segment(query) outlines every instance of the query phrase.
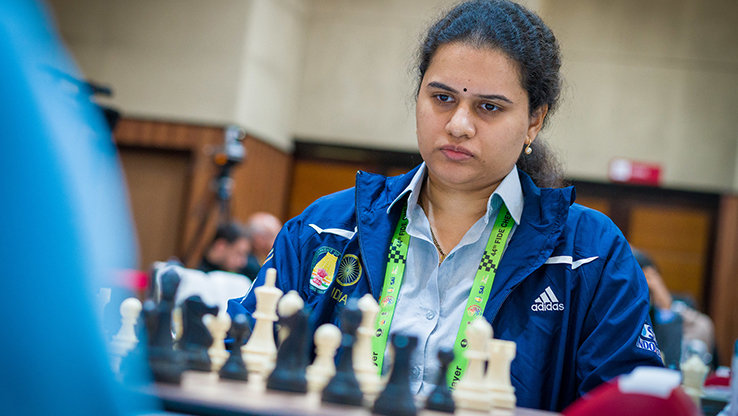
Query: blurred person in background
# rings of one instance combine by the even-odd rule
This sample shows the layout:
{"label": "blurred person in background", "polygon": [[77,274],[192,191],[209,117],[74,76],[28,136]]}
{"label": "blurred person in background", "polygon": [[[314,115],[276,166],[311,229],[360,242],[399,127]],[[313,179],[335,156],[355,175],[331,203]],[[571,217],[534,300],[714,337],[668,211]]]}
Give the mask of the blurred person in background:
{"label": "blurred person in background", "polygon": [[675,300],[673,295],[669,290],[661,275],[658,267],[650,256],[643,251],[633,248],[634,257],[641,267],[648,283],[651,303],[652,319],[657,330],[657,339],[663,350],[667,351],[671,346],[667,345],[670,341],[663,339],[669,335],[660,335],[657,327],[671,323],[677,315],[681,321],[681,339],[675,340],[681,344],[676,347],[680,356],[675,358],[683,360],[687,358],[686,354],[698,353],[706,363],[716,366],[715,341],[714,325],[710,317],[694,309],[694,305],[686,300]]}
{"label": "blurred person in background", "polygon": [[217,228],[216,233],[197,268],[202,271],[207,273],[217,270],[235,273],[239,273],[246,264],[252,248],[252,244],[247,231],[242,225],[236,222],[230,222],[221,225]]}
{"label": "blurred person in background", "polygon": [[247,264],[241,269],[240,273],[245,275],[253,281],[267,257],[282,226],[281,221],[273,215],[266,212],[258,212],[251,215],[247,221],[246,227],[251,239],[252,247],[251,253],[248,257]]}

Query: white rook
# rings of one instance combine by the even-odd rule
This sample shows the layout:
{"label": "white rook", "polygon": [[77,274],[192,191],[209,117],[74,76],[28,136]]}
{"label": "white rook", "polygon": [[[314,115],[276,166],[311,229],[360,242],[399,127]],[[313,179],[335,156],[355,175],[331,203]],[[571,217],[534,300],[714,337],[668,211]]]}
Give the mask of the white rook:
{"label": "white rook", "polygon": [[467,328],[466,333],[467,347],[464,353],[465,358],[469,360],[466,370],[453,393],[453,397],[458,408],[465,409],[483,411],[489,411],[492,406],[492,397],[485,383],[484,376],[484,367],[487,359],[486,348],[487,343],[492,336],[492,327],[485,319],[480,317],[475,319]]}
{"label": "white rook", "polygon": [[516,404],[515,390],[511,383],[510,372],[510,365],[516,354],[516,342],[492,339],[487,343],[488,364],[486,378],[486,383],[492,395],[493,401],[493,407],[504,409],[513,409]]}

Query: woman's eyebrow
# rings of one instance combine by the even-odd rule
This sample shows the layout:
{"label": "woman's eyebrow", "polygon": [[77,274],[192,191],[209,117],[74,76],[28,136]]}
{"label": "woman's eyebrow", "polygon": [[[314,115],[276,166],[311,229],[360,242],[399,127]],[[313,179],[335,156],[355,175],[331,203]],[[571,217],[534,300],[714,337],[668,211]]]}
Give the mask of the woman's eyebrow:
{"label": "woman's eyebrow", "polygon": [[458,93],[458,91],[442,83],[435,81],[433,81],[428,84],[428,87],[431,87],[440,89],[454,93]]}
{"label": "woman's eyebrow", "polygon": [[[488,100],[499,100],[504,101],[508,103],[513,104],[513,102],[504,95],[494,94],[489,95],[476,95],[477,97]],[[433,81],[429,83],[426,86],[436,88],[447,91],[453,93],[458,93],[458,91],[453,88],[437,81]]]}

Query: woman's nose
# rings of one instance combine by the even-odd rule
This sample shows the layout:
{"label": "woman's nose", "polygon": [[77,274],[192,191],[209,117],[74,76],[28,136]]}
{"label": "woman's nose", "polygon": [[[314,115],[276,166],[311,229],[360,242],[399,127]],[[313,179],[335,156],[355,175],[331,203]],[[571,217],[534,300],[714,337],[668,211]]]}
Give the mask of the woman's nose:
{"label": "woman's nose", "polygon": [[451,135],[457,138],[461,138],[465,137],[470,138],[474,136],[475,132],[475,127],[472,119],[472,115],[466,106],[460,105],[455,110],[452,117],[446,125],[446,132]]}

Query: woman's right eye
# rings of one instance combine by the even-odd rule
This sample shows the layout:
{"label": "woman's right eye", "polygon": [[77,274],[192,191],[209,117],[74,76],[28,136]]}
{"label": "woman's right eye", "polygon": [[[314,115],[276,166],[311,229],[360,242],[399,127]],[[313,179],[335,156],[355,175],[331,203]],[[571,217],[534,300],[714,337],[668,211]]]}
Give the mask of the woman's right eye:
{"label": "woman's right eye", "polygon": [[447,102],[451,102],[453,98],[448,95],[442,94],[437,94],[436,93],[435,98],[442,102],[446,103]]}

